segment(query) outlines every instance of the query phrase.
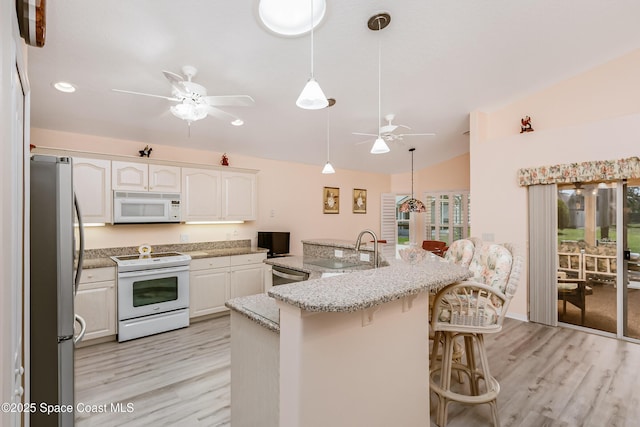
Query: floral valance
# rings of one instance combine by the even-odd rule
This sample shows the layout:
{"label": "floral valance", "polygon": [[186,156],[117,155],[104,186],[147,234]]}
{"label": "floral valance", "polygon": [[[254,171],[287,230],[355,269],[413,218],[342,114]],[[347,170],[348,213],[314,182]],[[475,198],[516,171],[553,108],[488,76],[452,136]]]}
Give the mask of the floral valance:
{"label": "floral valance", "polygon": [[640,158],[636,157],[631,157],[625,159],[597,161],[575,163],[519,169],[518,174],[518,182],[520,186],[526,186],[540,184],[567,183],[597,181],[602,180],[615,180],[629,178],[640,178]]}

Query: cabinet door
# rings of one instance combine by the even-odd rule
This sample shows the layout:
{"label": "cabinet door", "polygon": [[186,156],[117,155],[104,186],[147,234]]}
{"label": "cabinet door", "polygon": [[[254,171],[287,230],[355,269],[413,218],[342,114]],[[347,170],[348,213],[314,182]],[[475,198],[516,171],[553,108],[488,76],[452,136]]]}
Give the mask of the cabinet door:
{"label": "cabinet door", "polygon": [[76,313],[84,318],[86,322],[86,331],[82,342],[96,338],[114,335],[117,333],[116,320],[116,306],[115,281],[81,283],[76,294],[74,304]]}
{"label": "cabinet door", "polygon": [[236,267],[231,271],[230,284],[230,297],[233,298],[243,296],[258,294],[264,292],[264,268],[263,263],[259,265],[252,265],[241,267]]}
{"label": "cabinet door", "polygon": [[229,297],[228,293],[229,285],[229,268],[219,268],[217,269],[200,270],[190,272],[190,318],[228,310],[224,304]]}
{"label": "cabinet door", "polygon": [[220,172],[212,170],[189,168],[182,168],[182,221],[215,221],[221,219],[220,194]]}
{"label": "cabinet door", "polygon": [[142,191],[148,191],[148,164],[130,162],[112,161],[112,189],[115,190]]}
{"label": "cabinet door", "polygon": [[181,168],[176,166],[159,165],[155,164],[148,164],[149,176],[149,190],[156,192],[179,193],[181,190]]}
{"label": "cabinet door", "polygon": [[99,159],[78,158],[73,157],[73,179],[75,192],[81,209],[82,219],[84,223],[110,223],[112,216],[111,170],[111,160]]}
{"label": "cabinet door", "polygon": [[222,172],[221,176],[223,192],[222,217],[226,220],[255,220],[257,215],[257,183],[255,174],[236,172]]}

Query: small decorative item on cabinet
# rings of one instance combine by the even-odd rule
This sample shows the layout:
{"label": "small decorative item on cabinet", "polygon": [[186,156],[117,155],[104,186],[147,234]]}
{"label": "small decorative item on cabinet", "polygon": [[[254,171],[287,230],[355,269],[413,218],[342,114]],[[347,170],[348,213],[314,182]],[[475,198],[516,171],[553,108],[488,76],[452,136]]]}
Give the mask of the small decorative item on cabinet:
{"label": "small decorative item on cabinet", "polygon": [[228,157],[225,152],[221,157],[220,164],[224,166],[229,166],[229,161]]}
{"label": "small decorative item on cabinet", "polygon": [[521,119],[521,131],[520,133],[530,132],[534,131],[531,124],[531,119],[529,116],[525,116],[525,117]]}
{"label": "small decorative item on cabinet", "polygon": [[367,202],[367,189],[359,189],[353,188],[353,213],[359,213],[366,214]]}
{"label": "small decorative item on cabinet", "polygon": [[140,157],[150,157],[150,156],[152,149],[149,145],[148,146],[147,144],[143,150],[139,150]]}
{"label": "small decorative item on cabinet", "polygon": [[331,187],[324,187],[323,192],[323,213],[328,214],[339,214],[339,188]]}

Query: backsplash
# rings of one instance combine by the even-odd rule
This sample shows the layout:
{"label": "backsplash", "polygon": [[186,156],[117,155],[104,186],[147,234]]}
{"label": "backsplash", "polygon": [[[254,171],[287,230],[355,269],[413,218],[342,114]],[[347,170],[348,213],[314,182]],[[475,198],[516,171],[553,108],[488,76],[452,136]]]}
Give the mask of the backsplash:
{"label": "backsplash", "polygon": [[[230,249],[246,247],[251,247],[251,239],[244,239],[242,240],[214,241],[210,242],[186,243],[168,244],[152,245],[152,252],[158,253],[163,252],[190,252],[210,250],[221,249]],[[84,255],[87,259],[114,256],[138,254],[138,246],[130,246],[128,247],[123,247],[88,249],[84,251]]]}

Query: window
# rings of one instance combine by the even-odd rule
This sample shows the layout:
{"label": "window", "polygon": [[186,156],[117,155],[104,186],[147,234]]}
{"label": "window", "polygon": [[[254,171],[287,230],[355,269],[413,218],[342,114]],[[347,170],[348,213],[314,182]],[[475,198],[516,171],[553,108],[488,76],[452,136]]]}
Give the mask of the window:
{"label": "window", "polygon": [[468,237],[470,234],[470,195],[468,191],[455,191],[453,192],[447,192],[425,193],[424,199],[427,209],[425,221],[425,240],[437,240],[444,241],[448,244],[456,240]]}

